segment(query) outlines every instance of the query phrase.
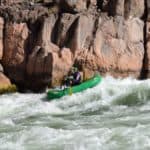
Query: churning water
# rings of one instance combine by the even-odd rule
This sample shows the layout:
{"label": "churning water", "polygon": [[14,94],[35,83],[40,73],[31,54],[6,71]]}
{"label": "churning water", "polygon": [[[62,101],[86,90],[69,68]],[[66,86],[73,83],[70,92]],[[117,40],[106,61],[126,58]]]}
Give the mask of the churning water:
{"label": "churning water", "polygon": [[20,93],[0,96],[0,150],[149,150],[150,148],[150,80],[139,81],[131,78],[123,79],[115,79],[107,76],[98,86],[80,93],[75,94],[71,96],[67,96],[50,102],[45,101],[46,94],[18,94]]}

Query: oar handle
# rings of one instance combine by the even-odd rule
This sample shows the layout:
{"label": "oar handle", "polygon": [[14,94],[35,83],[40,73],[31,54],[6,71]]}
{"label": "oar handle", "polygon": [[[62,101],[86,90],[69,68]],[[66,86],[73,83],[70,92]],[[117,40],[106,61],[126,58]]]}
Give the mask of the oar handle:
{"label": "oar handle", "polygon": [[69,95],[72,95],[73,91],[72,93],[72,87],[69,87]]}

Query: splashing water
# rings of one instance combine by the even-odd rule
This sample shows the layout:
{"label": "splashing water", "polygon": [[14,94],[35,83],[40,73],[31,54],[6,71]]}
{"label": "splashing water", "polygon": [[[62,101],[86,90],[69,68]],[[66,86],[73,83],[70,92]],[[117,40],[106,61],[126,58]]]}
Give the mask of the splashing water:
{"label": "splashing water", "polygon": [[19,94],[19,93],[0,96],[0,150],[149,150],[150,148],[150,80],[139,81],[131,78],[123,79],[115,79],[111,77],[106,77],[99,85],[91,89],[89,89],[81,93],[74,94],[71,96],[66,96],[56,100],[48,102],[44,101],[46,94]]}

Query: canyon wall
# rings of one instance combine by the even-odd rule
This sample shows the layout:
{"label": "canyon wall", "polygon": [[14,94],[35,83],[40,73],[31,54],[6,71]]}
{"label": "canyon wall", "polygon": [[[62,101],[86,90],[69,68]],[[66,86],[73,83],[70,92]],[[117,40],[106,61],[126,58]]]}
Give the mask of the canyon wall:
{"label": "canyon wall", "polygon": [[76,65],[82,73],[84,79],[90,78],[93,75],[98,72],[103,75],[111,75],[117,77],[123,77],[132,76],[136,78],[148,78],[150,75],[150,39],[150,18],[149,14],[150,8],[150,2],[147,0],[73,0],[75,1],[67,0],[0,0],[0,53],[1,73],[8,81],[7,77],[21,89],[29,89],[37,91],[48,86],[53,86],[61,84],[63,77],[68,74],[71,66]]}

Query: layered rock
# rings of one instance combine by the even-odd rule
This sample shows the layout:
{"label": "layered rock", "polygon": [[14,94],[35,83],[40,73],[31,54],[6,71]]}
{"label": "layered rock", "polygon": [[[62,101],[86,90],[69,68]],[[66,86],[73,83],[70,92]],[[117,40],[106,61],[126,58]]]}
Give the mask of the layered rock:
{"label": "layered rock", "polygon": [[[76,56],[76,62],[80,67],[90,71],[93,70],[93,72],[98,70],[102,73],[107,73],[109,72],[114,75],[121,76],[132,74],[136,77],[138,77],[142,68],[144,52],[143,37],[143,26],[144,26],[143,22],[139,19],[129,19],[125,21],[122,17],[116,17],[113,19],[105,17],[99,17],[99,21],[97,21],[97,26],[96,24],[97,29],[95,33],[95,36],[92,36],[93,35],[93,31],[88,30],[90,34],[92,38],[88,42],[88,44],[87,44],[82,36],[80,36],[80,40],[82,41],[83,45],[87,45],[89,44],[89,47],[83,47],[77,50],[79,51]],[[88,39],[90,36],[87,36],[85,39]],[[86,21],[89,22],[91,21]]]}
{"label": "layered rock", "polygon": [[14,80],[16,83],[21,82],[23,82],[25,79],[24,74],[25,76],[25,65],[27,50],[27,42],[29,31],[27,26],[26,23],[6,23],[5,30],[4,46],[4,50],[2,62],[4,66],[5,70],[5,71],[10,79]]}
{"label": "layered rock", "polygon": [[[138,78],[141,76],[141,72],[149,70],[150,63],[149,62],[150,57],[149,48],[149,18],[147,21],[147,31],[144,33],[145,6],[148,6],[147,10],[149,11],[149,2],[145,3],[144,0],[75,0],[61,0],[25,1],[21,0],[15,1],[8,1],[6,0],[1,3],[0,10],[0,14],[5,20],[4,38],[2,35],[0,41],[0,58],[3,64],[5,73],[8,75],[10,79],[19,85],[36,90],[46,87],[48,85],[52,86],[59,85],[64,77],[69,71],[72,65],[76,64],[83,73],[85,79],[91,77],[96,72],[106,75],[108,73],[114,76],[127,76],[132,75]],[[3,36],[3,19],[0,19],[0,32]],[[4,45],[2,44],[4,39]]]}
{"label": "layered rock", "polygon": [[35,42],[35,46],[32,50],[32,52],[29,56],[27,64],[27,69],[26,67],[27,73],[27,77],[30,79],[34,79],[31,81],[35,80],[35,83],[33,88],[39,87],[41,85],[45,86],[49,84],[50,85],[55,85],[60,84],[60,83],[62,79],[67,73],[70,69],[72,65],[72,55],[70,49],[62,48],[59,47],[53,43],[52,42],[54,38],[55,34],[54,29],[55,31],[56,17],[53,15],[50,16],[50,17],[43,20],[42,21],[42,26],[40,31],[38,35],[37,41]]}

